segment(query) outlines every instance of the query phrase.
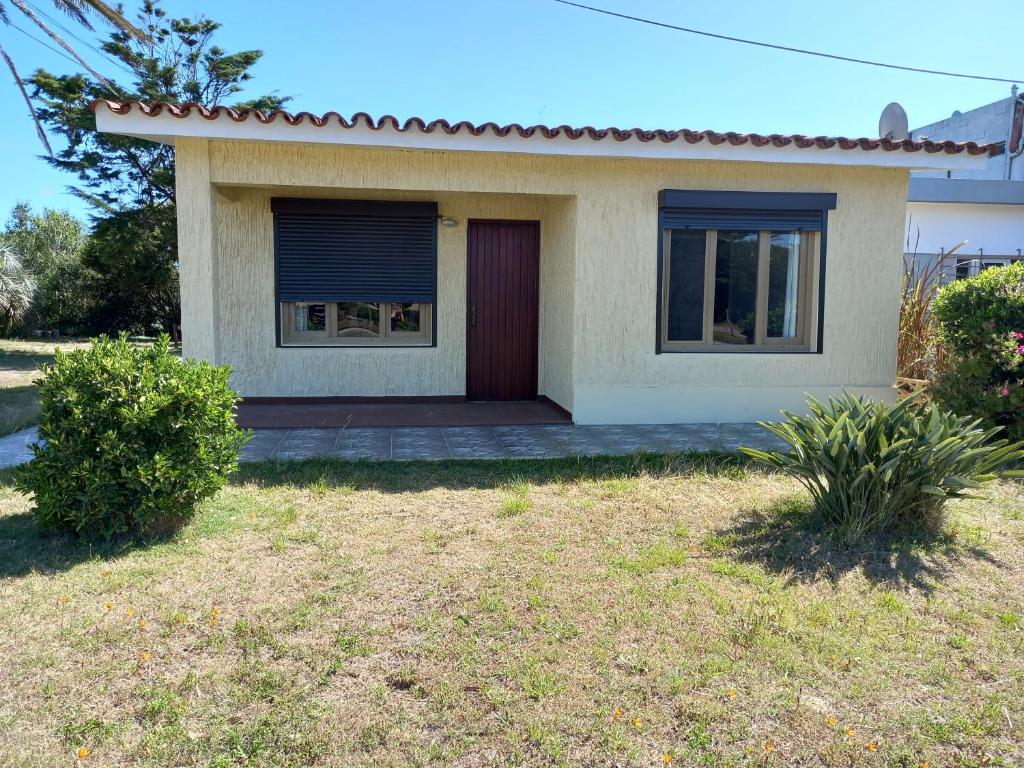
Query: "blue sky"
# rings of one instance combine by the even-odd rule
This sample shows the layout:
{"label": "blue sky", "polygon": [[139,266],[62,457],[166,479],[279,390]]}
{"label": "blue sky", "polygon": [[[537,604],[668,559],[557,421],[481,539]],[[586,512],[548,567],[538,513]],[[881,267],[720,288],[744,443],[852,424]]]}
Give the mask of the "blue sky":
{"label": "blue sky", "polygon": [[[164,0],[169,15],[205,15],[224,23],[218,42],[225,49],[259,48],[266,54],[255,70],[250,95],[273,90],[294,96],[291,109],[484,121],[657,128],[681,128],[842,135],[877,135],[878,113],[892,99],[904,104],[913,127],[1007,96],[1010,85],[897,72],[733,44],[640,25],[563,6],[549,0],[294,0],[288,4],[263,0]],[[1018,0],[995,0],[978,5],[942,0],[920,3],[825,3],[815,0],[769,3],[738,0],[728,3],[700,3],[677,0],[590,0],[591,5],[709,31],[900,64],[1005,77],[1024,77],[1019,37],[1022,12]],[[87,208],[64,190],[74,179],[51,169],[38,156],[42,148],[6,69],[0,70],[0,96],[4,118],[0,123],[0,217],[19,199],[86,215]],[[73,65],[12,29],[0,26],[0,40],[26,74],[37,65],[64,72]],[[78,47],[100,71],[120,74],[82,46]],[[48,12],[50,0],[35,0]],[[29,28],[11,8],[17,24]]]}

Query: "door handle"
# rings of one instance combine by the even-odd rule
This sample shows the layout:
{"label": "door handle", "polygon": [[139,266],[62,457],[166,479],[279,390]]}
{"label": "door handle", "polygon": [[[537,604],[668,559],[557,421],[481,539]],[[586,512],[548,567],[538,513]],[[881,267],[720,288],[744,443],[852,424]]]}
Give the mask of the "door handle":
{"label": "door handle", "polygon": [[471,326],[476,327],[477,323],[477,316],[476,305],[471,305],[470,316]]}

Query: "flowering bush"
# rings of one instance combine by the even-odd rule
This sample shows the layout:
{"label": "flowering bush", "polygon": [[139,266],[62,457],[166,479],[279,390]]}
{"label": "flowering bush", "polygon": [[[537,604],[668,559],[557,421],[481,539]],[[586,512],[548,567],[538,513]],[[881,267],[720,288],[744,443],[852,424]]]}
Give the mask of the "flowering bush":
{"label": "flowering bush", "polygon": [[1012,439],[1024,439],[1024,261],[1005,268],[991,268],[974,277],[954,282],[942,288],[931,309],[940,325],[939,334],[950,355],[948,368],[935,383],[934,394],[937,401],[956,412],[981,418],[990,426],[1004,426]]}

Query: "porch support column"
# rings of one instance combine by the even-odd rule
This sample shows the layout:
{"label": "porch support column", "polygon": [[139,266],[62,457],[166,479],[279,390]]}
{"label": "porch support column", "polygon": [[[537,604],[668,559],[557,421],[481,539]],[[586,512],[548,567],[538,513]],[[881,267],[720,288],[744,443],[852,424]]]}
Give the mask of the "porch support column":
{"label": "porch support column", "polygon": [[175,155],[178,249],[180,283],[182,350],[185,357],[217,363],[219,355],[218,269],[217,256],[216,195],[211,183],[209,141],[202,139],[178,138]]}

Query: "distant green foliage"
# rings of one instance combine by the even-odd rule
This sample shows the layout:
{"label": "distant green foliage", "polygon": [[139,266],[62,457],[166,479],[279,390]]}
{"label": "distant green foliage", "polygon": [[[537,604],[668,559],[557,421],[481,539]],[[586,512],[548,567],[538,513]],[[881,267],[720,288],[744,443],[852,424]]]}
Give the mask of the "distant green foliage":
{"label": "distant green foliage", "polygon": [[990,268],[973,277],[953,282],[941,289],[932,306],[932,312],[940,324],[939,334],[950,355],[948,370],[941,375],[933,387],[936,400],[955,412],[982,418],[987,425],[1003,425],[1012,439],[1024,439],[1024,261],[1004,268]]}
{"label": "distant green foliage", "polygon": [[221,488],[236,465],[245,436],[232,418],[237,397],[228,385],[229,369],[198,361],[183,361],[171,353],[166,336],[150,347],[134,346],[123,336],[116,340],[97,338],[91,348],[65,353],[57,351],[54,364],[43,367],[44,378],[40,381],[41,407],[40,434],[44,444],[33,447],[35,458],[17,472],[17,487],[34,496],[36,520],[45,527],[73,531],[84,538],[98,538],[145,530],[157,525],[173,524],[189,518],[199,502]]}
{"label": "distant green foliage", "polygon": [[1000,428],[983,429],[970,419],[949,414],[937,406],[908,399],[892,406],[847,394],[830,398],[828,405],[809,397],[810,414],[805,416],[784,412],[784,422],[760,424],[791,446],[789,452],[768,452],[745,448],[741,452],[796,477],[811,493],[817,512],[843,543],[852,544],[865,535],[901,529],[924,533],[936,531],[947,499],[963,496],[1002,474],[1022,474],[1005,468],[1024,457],[1024,443],[1009,444],[1005,439],[994,439]]}
{"label": "distant green foliage", "polygon": [[26,202],[19,202],[14,207],[0,237],[0,243],[9,247],[20,257],[23,267],[34,276],[36,287],[31,306],[24,319],[23,330],[35,328],[58,329],[70,333],[76,333],[85,327],[84,319],[89,313],[91,302],[89,287],[95,276],[82,263],[82,253],[86,238],[82,224],[68,212],[49,209],[36,213]]}

